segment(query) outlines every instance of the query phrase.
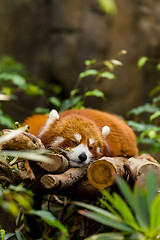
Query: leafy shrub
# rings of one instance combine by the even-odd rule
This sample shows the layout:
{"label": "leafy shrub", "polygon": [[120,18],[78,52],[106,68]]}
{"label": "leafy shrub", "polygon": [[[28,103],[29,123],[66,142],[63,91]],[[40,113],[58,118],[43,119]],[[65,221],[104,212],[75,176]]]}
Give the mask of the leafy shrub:
{"label": "leafy shrub", "polygon": [[104,197],[100,200],[102,205],[108,209],[108,211],[102,208],[101,208],[83,203],[75,203],[78,205],[91,211],[79,210],[80,214],[112,228],[117,232],[97,234],[86,239],[88,240],[115,239],[136,239],[134,240],[142,239],[146,239],[155,240],[160,238],[160,196],[157,195],[158,189],[156,178],[153,172],[149,171],[147,176],[145,188],[137,184],[134,187],[133,192],[130,188],[126,182],[122,179],[118,177],[116,181],[120,189],[121,193],[123,197],[116,193],[111,194],[105,190],[102,191]]}

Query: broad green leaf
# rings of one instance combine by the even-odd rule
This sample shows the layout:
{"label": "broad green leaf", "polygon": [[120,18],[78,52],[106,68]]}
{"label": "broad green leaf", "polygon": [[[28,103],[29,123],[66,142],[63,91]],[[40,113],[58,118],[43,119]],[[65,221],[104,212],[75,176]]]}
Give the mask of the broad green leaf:
{"label": "broad green leaf", "polygon": [[157,111],[150,116],[150,121],[153,121],[154,119],[159,117],[160,115],[160,110],[158,111]]}
{"label": "broad green leaf", "polygon": [[73,89],[70,93],[70,98],[73,98],[76,94],[80,92],[80,90],[78,89]]}
{"label": "broad green leaf", "polygon": [[116,79],[115,75],[113,73],[106,71],[105,72],[99,73],[99,76],[103,78],[106,78],[110,80]]}
{"label": "broad green leaf", "polygon": [[123,231],[130,233],[133,233],[134,231],[134,229],[133,229],[126,224],[122,222],[115,220],[109,218],[94,212],[92,212],[80,210],[80,212],[81,214],[94,220],[107,226],[109,226],[115,229]]}
{"label": "broad green leaf", "polygon": [[84,72],[80,73],[79,77],[80,75],[80,78],[83,78],[89,76],[94,76],[98,74],[99,72],[95,69],[88,69]]}
{"label": "broad green leaf", "polygon": [[144,66],[148,59],[146,56],[144,56],[139,59],[137,64],[139,69],[140,69]]}
{"label": "broad green leaf", "polygon": [[9,116],[3,115],[1,116],[0,114],[0,125],[7,126],[9,128],[13,128],[14,126],[14,122]]}
{"label": "broad green leaf", "polygon": [[157,195],[158,187],[157,180],[155,175],[154,172],[150,170],[151,171],[148,171],[146,179],[146,192],[147,190],[146,194],[148,209],[150,212],[150,208],[151,206],[153,201]]}
{"label": "broad green leaf", "polygon": [[98,0],[98,2],[102,11],[103,11],[107,14],[115,15],[117,12],[117,6],[114,0]]}
{"label": "broad green leaf", "polygon": [[34,110],[36,114],[37,113],[49,113],[50,111],[50,109],[46,108],[38,107]]}
{"label": "broad green leaf", "polygon": [[108,67],[110,71],[113,71],[114,70],[114,66],[112,62],[110,61],[104,61],[103,64],[107,67]]}
{"label": "broad green leaf", "polygon": [[156,103],[160,101],[160,95],[156,97],[155,97],[152,99],[153,103]]}
{"label": "broad green leaf", "polygon": [[25,91],[27,94],[31,96],[42,95],[44,94],[44,91],[37,86],[30,83],[29,83],[26,88]]}
{"label": "broad green leaf", "polygon": [[17,238],[17,240],[26,240],[26,239],[23,235],[21,231],[17,231],[16,229],[15,233]]}
{"label": "broad green leaf", "polygon": [[144,104],[146,105],[140,106],[129,111],[129,114],[133,114],[136,115],[136,116],[141,114],[144,113],[148,112],[149,113],[153,113],[159,110],[160,110],[158,107],[148,103]]}
{"label": "broad green leaf", "polygon": [[114,65],[118,66],[122,66],[124,64],[120,61],[115,59],[112,59],[111,61]]}
{"label": "broad green leaf", "polygon": [[156,67],[156,71],[157,69],[159,72],[160,68],[160,63],[158,63]]}
{"label": "broad green leaf", "polygon": [[59,99],[56,97],[50,97],[49,100],[55,107],[60,108],[61,107],[61,103]]}
{"label": "broad green leaf", "polygon": [[105,98],[104,93],[101,91],[97,89],[92,90],[94,91],[88,91],[83,95],[86,97],[93,96],[98,97]]}
{"label": "broad green leaf", "polygon": [[[10,238],[15,236],[15,233],[6,233],[4,239],[5,240],[9,240],[7,239],[11,240],[12,239]],[[13,239],[14,239],[14,238],[13,237]]]}
{"label": "broad green leaf", "polygon": [[160,85],[157,86],[150,91],[149,93],[149,97],[151,97],[157,93],[160,92]]}
{"label": "broad green leaf", "polygon": [[0,239],[3,240],[4,240],[5,234],[5,230],[4,229],[0,229]]}
{"label": "broad green leaf", "polygon": [[160,235],[160,195],[158,195],[153,201],[151,206],[150,217],[150,225],[151,231],[158,231]]}
{"label": "broad green leaf", "polygon": [[67,236],[68,236],[68,231],[66,227],[58,220],[57,219],[51,212],[43,210],[31,210],[30,209],[29,214],[35,215],[39,217],[49,225],[53,227],[56,227],[57,228]]}
{"label": "broad green leaf", "polygon": [[90,60],[86,60],[85,63],[86,66],[89,66],[96,63],[96,59],[92,59]]}

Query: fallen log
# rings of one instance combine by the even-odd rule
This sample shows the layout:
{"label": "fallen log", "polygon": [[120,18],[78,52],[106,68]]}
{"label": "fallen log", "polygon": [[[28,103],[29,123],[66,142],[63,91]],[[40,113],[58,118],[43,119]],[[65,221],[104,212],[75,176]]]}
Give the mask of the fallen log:
{"label": "fallen log", "polygon": [[115,175],[118,175],[123,177],[125,173],[124,164],[127,159],[123,157],[104,157],[91,163],[87,171],[87,175],[90,182],[93,186],[99,189],[104,189],[109,187],[114,184],[115,179]]}
{"label": "fallen log", "polygon": [[145,186],[147,172],[150,170],[151,170],[154,172],[157,179],[158,187],[160,190],[160,164],[153,158],[149,155],[147,154],[143,154],[136,158],[133,157],[127,160],[125,163],[126,170],[127,170],[129,175],[133,182],[138,182],[143,186]]}
{"label": "fallen log", "polygon": [[69,169],[65,172],[61,174],[56,175],[50,174],[46,174],[43,176],[42,177],[40,181],[45,190],[47,189],[49,190],[53,190],[57,189],[60,191],[64,189],[66,189],[74,185],[82,180],[86,175],[87,167],[85,166],[86,167],[78,168],[71,168]]}

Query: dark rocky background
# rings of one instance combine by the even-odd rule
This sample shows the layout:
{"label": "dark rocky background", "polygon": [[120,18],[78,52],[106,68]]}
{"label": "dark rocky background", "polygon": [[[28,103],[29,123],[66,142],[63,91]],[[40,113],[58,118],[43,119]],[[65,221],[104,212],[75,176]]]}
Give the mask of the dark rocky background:
{"label": "dark rocky background", "polygon": [[[113,81],[107,80],[103,80],[93,87],[104,91],[107,98],[105,102],[96,98],[91,99],[88,103],[89,106],[123,115],[130,109],[148,101],[148,94],[151,89],[158,84],[160,80],[158,71],[155,71],[155,63],[148,63],[140,72],[137,68],[137,61],[140,57],[145,56],[156,59],[160,59],[160,0],[130,0],[126,1],[116,0],[118,10],[117,15],[113,16],[107,15],[100,10],[96,0],[0,0],[0,54],[7,54],[11,55],[17,60],[23,63],[32,76],[38,76],[45,79],[47,85],[52,82],[62,85],[63,89],[63,98],[68,97],[69,92],[74,86],[80,72],[84,70],[84,60],[95,58],[98,60],[113,59],[113,58],[121,60],[125,66],[116,68],[115,73],[118,79]],[[11,102],[6,104],[6,110],[16,119],[22,120],[27,115],[31,114],[35,106],[45,106],[43,99],[39,98],[27,100],[22,96],[18,105]],[[116,56],[121,49],[127,49],[127,55],[121,56]],[[92,82],[88,81],[88,87]],[[84,83],[82,82],[81,88]]]}

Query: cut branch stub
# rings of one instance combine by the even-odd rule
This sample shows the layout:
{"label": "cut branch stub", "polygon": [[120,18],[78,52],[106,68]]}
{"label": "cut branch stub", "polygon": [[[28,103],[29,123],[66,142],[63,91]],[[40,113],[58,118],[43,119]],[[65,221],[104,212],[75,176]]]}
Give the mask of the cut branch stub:
{"label": "cut branch stub", "polygon": [[92,162],[88,168],[87,175],[90,182],[93,186],[99,189],[104,189],[109,187],[114,184],[115,178],[115,174],[121,176],[123,176],[125,173],[124,167],[124,163],[126,160],[125,158],[121,157],[116,157],[112,158],[108,157],[104,157],[100,159],[93,162],[93,164]]}
{"label": "cut branch stub", "polygon": [[64,172],[68,169],[69,165],[68,160],[62,155],[60,155],[52,153],[47,155],[47,156],[51,158],[52,162],[51,163],[39,162],[38,165],[46,171],[49,172],[60,173]]}
{"label": "cut branch stub", "polygon": [[[45,148],[40,139],[31,134],[26,132],[21,132],[23,133],[20,133],[16,136],[9,140],[3,143],[2,142],[1,149],[4,150],[25,150],[32,149],[30,150]],[[3,129],[1,133],[2,136],[10,133],[15,131],[17,130]]]}
{"label": "cut branch stub", "polygon": [[160,165],[151,159],[151,161],[147,160],[149,159],[144,157],[146,156],[141,155],[140,157],[136,158],[133,157],[129,159],[128,160],[125,164],[127,171],[128,169],[129,175],[133,180],[134,182],[137,181],[142,185],[145,186],[146,178],[146,177],[148,170],[152,170],[155,173],[157,180],[159,188],[160,190]]}
{"label": "cut branch stub", "polygon": [[65,189],[66,189],[81,181],[86,175],[86,167],[81,167],[83,168],[71,168],[69,169],[65,172],[61,174],[56,175],[48,174],[44,175],[41,179],[41,183],[46,190],[48,189],[53,190],[57,188],[58,188],[58,191]]}

